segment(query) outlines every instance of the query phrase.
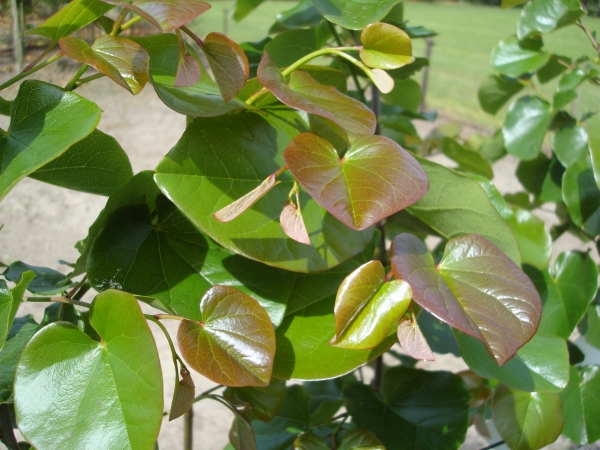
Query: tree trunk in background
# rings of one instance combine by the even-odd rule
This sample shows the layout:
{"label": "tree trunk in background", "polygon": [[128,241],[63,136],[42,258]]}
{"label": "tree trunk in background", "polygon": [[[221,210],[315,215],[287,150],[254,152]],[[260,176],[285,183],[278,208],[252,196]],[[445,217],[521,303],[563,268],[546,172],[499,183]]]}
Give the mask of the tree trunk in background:
{"label": "tree trunk in background", "polygon": [[23,6],[23,2],[19,0],[11,0],[11,13],[13,25],[13,52],[15,60],[15,68],[17,72],[21,72],[23,70],[24,58],[24,27]]}

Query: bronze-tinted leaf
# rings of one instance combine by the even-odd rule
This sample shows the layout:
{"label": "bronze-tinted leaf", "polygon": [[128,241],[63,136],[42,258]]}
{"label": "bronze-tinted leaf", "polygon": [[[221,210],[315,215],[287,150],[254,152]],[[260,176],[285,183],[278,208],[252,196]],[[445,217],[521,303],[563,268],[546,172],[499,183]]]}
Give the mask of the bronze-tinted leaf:
{"label": "bronze-tinted leaf", "polygon": [[292,202],[288,200],[284,206],[280,216],[280,223],[282,228],[286,235],[298,242],[308,245],[311,245],[310,239],[304,223],[300,209]]}
{"label": "bronze-tinted leaf", "polygon": [[434,361],[435,358],[417,322],[409,319],[405,319],[400,321],[397,332],[400,344],[405,352],[414,359],[426,361]]}
{"label": "bronze-tinted leaf", "polygon": [[174,83],[174,87],[186,87],[193,86],[200,81],[201,73],[201,69],[197,59],[186,50],[180,48],[180,53]]}
{"label": "bronze-tinted leaf", "polygon": [[319,204],[351,229],[362,230],[414,203],[427,193],[428,179],[418,162],[407,152],[391,139],[381,136],[365,136],[354,141],[342,160],[329,142],[312,133],[304,133],[295,137],[285,151],[284,158],[291,172],[302,186]]}
{"label": "bronze-tinted leaf", "polygon": [[400,234],[394,239],[391,251],[392,268],[396,278],[406,280],[413,288],[413,300],[443,321],[483,342],[490,353],[501,366],[512,357],[518,349],[531,339],[537,329],[541,315],[541,299],[532,282],[515,263],[490,242],[481,236],[472,234],[452,239],[448,242],[441,262],[436,268],[433,258],[422,241],[412,235]]}
{"label": "bronze-tinted leaf", "polygon": [[186,413],[193,405],[195,396],[195,390],[193,387],[189,386],[185,379],[183,379],[176,382],[171,407],[169,414],[169,421],[176,419]]}
{"label": "bronze-tinted leaf", "polygon": [[306,72],[299,70],[292,72],[288,86],[284,78],[265,51],[257,73],[259,82],[270,91],[283,103],[293,108],[324,117],[333,121],[342,127],[350,137],[356,137],[372,135],[375,130],[376,120],[372,111],[362,103],[343,94],[333,87],[320,84]]}
{"label": "bronze-tinted leaf", "polygon": [[237,43],[221,33],[213,32],[206,36],[203,49],[223,98],[227,102],[238,95],[248,79],[250,70],[247,56]]}
{"label": "bronze-tinted leaf", "polygon": [[271,190],[270,189],[279,183],[274,174],[273,174],[268,177],[257,187],[242,197],[211,215],[220,222],[228,222],[239,216],[250,208],[260,199]]}
{"label": "bronze-tinted leaf", "polygon": [[392,25],[379,22],[368,25],[361,33],[361,42],[364,44],[360,51],[360,57],[365,64],[370,67],[380,69],[396,69],[413,62],[415,58],[412,55],[412,44],[410,38],[406,32]]}
{"label": "bronze-tinted leaf", "polygon": [[232,386],[266,386],[271,378],[275,348],[275,338],[273,326],[267,313],[259,303],[251,297],[234,288],[223,286],[215,286],[206,292],[200,303],[202,322],[183,320],[180,325],[177,338],[181,353],[189,366],[216,383]]}

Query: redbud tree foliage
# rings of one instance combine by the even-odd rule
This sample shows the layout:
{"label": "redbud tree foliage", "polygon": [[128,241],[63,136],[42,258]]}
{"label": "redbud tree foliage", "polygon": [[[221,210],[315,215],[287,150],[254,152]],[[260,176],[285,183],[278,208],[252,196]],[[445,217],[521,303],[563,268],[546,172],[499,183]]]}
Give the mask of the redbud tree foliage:
{"label": "redbud tree foliage", "polygon": [[[154,449],[164,413],[172,420],[216,400],[231,409],[230,449],[458,449],[472,423],[484,436],[492,426],[511,449],[537,449],[555,441],[561,434],[583,445],[600,439],[600,367],[582,364],[583,354],[569,339],[577,327],[590,345],[600,347],[600,305],[597,294],[598,267],[588,252],[566,251],[550,264],[552,242],[566,231],[597,243],[600,232],[600,117],[593,110],[576,117],[568,113],[581,83],[599,84],[599,58],[555,56],[544,49],[543,36],[563,26],[579,27],[599,54],[597,40],[581,20],[587,11],[575,0],[531,0],[523,6],[516,34],[500,42],[490,58],[495,72],[483,81],[478,94],[483,111],[494,114],[511,101],[503,127],[490,137],[465,140],[443,127],[421,140],[412,121],[435,120],[435,113],[418,110],[420,87],[413,77],[430,61],[412,56],[412,40],[436,35],[432,30],[408,23],[397,0],[304,0],[279,15],[263,41],[238,43],[209,29],[194,32],[185,25],[211,7],[202,0],[74,0],[30,33],[49,39],[48,50],[25,71],[0,86],[21,83],[15,99],[0,98],[0,113],[11,117],[9,128],[0,132],[0,200],[23,177],[107,197],[106,206],[77,245],[80,255],[67,274],[17,261],[4,268],[0,284],[0,386],[2,441],[11,449]],[[150,88],[187,122],[187,129],[154,170],[133,174],[127,155],[116,140],[97,128],[103,111],[76,91],[78,86],[107,76],[131,95]],[[521,159],[517,174],[526,191],[503,197],[492,183],[494,163],[508,153]],[[25,79],[61,58],[76,60],[80,67],[66,87]],[[161,367],[148,320],[159,325],[169,340],[174,368]],[[446,352],[463,359],[470,369],[460,373],[427,370],[427,362]],[[24,301],[49,302],[42,324],[17,312]],[[548,203],[555,208],[559,224],[548,232],[535,209]],[[92,22],[106,33],[90,43],[71,35]],[[124,38],[121,33],[141,20],[153,25],[154,34]],[[198,372],[219,385],[204,393],[196,392],[189,372]],[[261,1],[237,0],[234,18],[241,21]],[[163,405],[163,380],[175,376],[173,403]],[[440,151],[456,163],[454,170],[426,158]],[[552,81],[557,87],[552,99],[541,94],[539,86]],[[164,320],[179,320],[178,334],[169,337]],[[139,302],[148,303],[162,313],[144,316]],[[375,365],[373,381],[365,379],[361,366]],[[12,426],[17,426],[27,442],[16,443]],[[81,299],[90,289],[97,292],[91,303]],[[524,2],[506,0],[505,8]]]}

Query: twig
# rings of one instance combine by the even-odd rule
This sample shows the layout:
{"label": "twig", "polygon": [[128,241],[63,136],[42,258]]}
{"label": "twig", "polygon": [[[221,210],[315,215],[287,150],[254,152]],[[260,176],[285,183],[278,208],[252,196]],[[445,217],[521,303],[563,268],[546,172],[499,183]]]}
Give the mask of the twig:
{"label": "twig", "polygon": [[592,34],[589,30],[585,25],[581,19],[579,19],[577,23],[577,27],[578,25],[585,33],[589,39],[592,45],[598,54],[600,55],[600,47],[598,43]]}
{"label": "twig", "polygon": [[6,403],[2,403],[4,404],[0,404],[0,424],[2,428],[3,433],[1,441],[6,445],[9,450],[19,450],[19,446],[14,433],[12,422],[9,405]]}
{"label": "twig", "polygon": [[61,51],[55,55],[39,65],[27,71],[25,71],[19,74],[0,85],[0,91],[14,84],[24,78],[38,71],[52,63],[60,58],[65,55]]}
{"label": "twig", "polygon": [[190,36],[198,45],[200,48],[204,48],[204,42],[194,33],[187,27],[183,25],[180,29]]}
{"label": "twig", "polygon": [[71,291],[67,293],[66,298],[70,299],[79,291],[86,281],[87,279],[87,275],[84,275],[84,276],[81,280]]}
{"label": "twig", "polygon": [[87,64],[83,64],[73,77],[69,83],[65,86],[65,90],[70,91],[74,88],[76,83],[89,67]]}
{"label": "twig", "polygon": [[91,304],[89,303],[61,296],[55,296],[53,297],[24,297],[22,301],[25,302],[53,302],[66,303],[84,307],[91,308]]}
{"label": "twig", "polygon": [[56,44],[57,43],[54,43],[51,45],[28,65],[24,68],[23,72],[29,71],[30,70],[38,63],[51,51],[55,48]]}

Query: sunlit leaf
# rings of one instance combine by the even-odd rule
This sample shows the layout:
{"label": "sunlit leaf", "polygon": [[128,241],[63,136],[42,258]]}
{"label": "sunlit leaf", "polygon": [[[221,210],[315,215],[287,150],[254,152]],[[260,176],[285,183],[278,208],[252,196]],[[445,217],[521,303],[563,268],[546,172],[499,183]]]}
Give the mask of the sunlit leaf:
{"label": "sunlit leaf", "polygon": [[482,176],[487,179],[492,179],[494,175],[493,171],[490,165],[479,153],[468,148],[462,145],[452,138],[445,137],[442,141],[441,146],[442,153],[454,161],[458,163],[458,170]]}
{"label": "sunlit leaf", "polygon": [[581,368],[571,367],[569,384],[564,391],[559,394],[562,404],[562,411],[565,423],[564,424],[563,434],[570,439],[580,444],[590,444],[600,439],[600,425],[598,418],[600,415],[600,402],[598,402],[598,392],[600,392],[600,366],[594,365]]}
{"label": "sunlit leaf", "polygon": [[391,92],[393,89],[395,84],[394,80],[388,73],[383,70],[375,68],[371,70],[371,80],[380,91],[384,94]]}
{"label": "sunlit leaf", "polygon": [[363,45],[360,51],[360,56],[363,62],[370,67],[380,69],[396,69],[413,62],[414,58],[412,55],[412,44],[409,36],[402,30],[392,25],[380,22],[368,25],[362,32],[360,38]]}
{"label": "sunlit leaf", "polygon": [[284,400],[286,392],[286,384],[284,380],[272,379],[269,385],[264,387],[228,387],[224,392],[224,397],[231,403],[237,406],[248,406],[254,417],[265,422],[272,420],[277,414]]}
{"label": "sunlit leaf", "polygon": [[224,208],[212,214],[214,218],[221,222],[228,222],[234,219],[244,213],[263,197],[276,185],[280,183],[273,174],[265,179],[260,185],[242,197],[238,199]]}
{"label": "sunlit leaf", "polygon": [[222,33],[212,32],[207,35],[204,41],[203,51],[211,68],[224,100],[227,102],[234,98],[241,90],[248,79],[250,69],[247,57],[241,47],[234,41],[230,39]]}
{"label": "sunlit leaf", "polygon": [[261,4],[266,0],[236,0],[235,5],[235,9],[233,13],[233,17],[236,22],[240,21]]}
{"label": "sunlit leaf", "polygon": [[284,206],[280,216],[280,223],[282,228],[286,235],[298,242],[308,245],[311,245],[310,239],[304,223],[300,209],[292,202],[288,201]]}
{"label": "sunlit leaf", "polygon": [[582,16],[585,12],[578,0],[532,0],[526,4],[522,11],[517,30],[517,35],[519,39],[523,39],[527,37],[541,33],[548,33],[562,27],[573,23]]}
{"label": "sunlit leaf", "polygon": [[586,132],[586,128],[579,126],[560,127],[554,134],[552,142],[552,148],[554,153],[560,162],[565,167],[567,167],[573,163],[586,157],[588,153],[588,133]]}
{"label": "sunlit leaf", "polygon": [[266,386],[270,382],[275,350],[275,335],[269,316],[256,300],[234,288],[223,286],[215,286],[207,291],[200,302],[200,312],[202,316],[202,322],[187,320],[182,321],[178,331],[177,338],[182,355],[190,367],[215,382],[229,386]]}
{"label": "sunlit leaf", "polygon": [[570,217],[577,226],[581,227],[584,231],[593,236],[600,234],[600,190],[597,185],[594,176],[592,163],[588,158],[574,163],[568,167],[563,176],[563,197],[568,209]]}
{"label": "sunlit leaf", "polygon": [[351,450],[355,449],[368,450],[385,450],[385,449],[379,440],[371,431],[364,429],[351,430],[347,435],[345,435],[340,444],[337,450]]}
{"label": "sunlit leaf", "polygon": [[598,113],[586,121],[586,128],[589,139],[589,146],[592,166],[597,187],[600,189],[600,115]]}
{"label": "sunlit leaf", "polygon": [[4,347],[18,309],[28,285],[36,276],[34,272],[29,270],[23,273],[20,279],[12,289],[9,289],[5,281],[0,279],[0,351]]}
{"label": "sunlit leaf", "polygon": [[516,37],[512,37],[499,42],[498,46],[494,48],[491,57],[491,62],[494,69],[504,75],[512,77],[518,77],[522,74],[532,72],[542,67],[548,60],[550,56],[547,52],[541,50],[542,45],[541,41],[529,39],[520,42]]}
{"label": "sunlit leaf", "polygon": [[[413,289],[413,300],[427,310],[452,326],[481,340],[500,366],[505,363],[535,334],[541,315],[541,300],[532,282],[511,260],[489,241],[478,235],[469,235],[449,240],[442,260],[437,267],[422,241],[410,234],[401,234],[394,239],[391,251],[392,268],[396,278],[406,280]],[[486,311],[495,311],[492,316]]]}
{"label": "sunlit leaf", "polygon": [[411,357],[418,360],[429,361],[434,361],[435,358],[417,322],[414,322],[408,318],[400,321],[397,332],[400,344],[405,352]]}
{"label": "sunlit leaf", "polygon": [[[32,315],[16,318],[13,323],[7,336],[4,347],[0,353],[0,403],[13,403],[13,389],[16,366],[26,345],[39,328]],[[0,299],[3,294],[1,293],[3,289],[0,282]]]}
{"label": "sunlit leaf", "polygon": [[502,131],[504,139],[504,144],[507,152],[521,159],[528,160],[534,159],[539,154],[546,132],[546,128],[550,120],[552,110],[551,105],[544,100],[537,96],[523,96],[510,106],[505,121]]}
{"label": "sunlit leaf", "polygon": [[523,89],[524,85],[514,78],[507,77],[500,75],[488,75],[479,87],[478,94],[479,104],[484,111],[490,114],[495,114],[517,93]]}
{"label": "sunlit leaf", "polygon": [[516,209],[514,212],[514,227],[518,240],[521,251],[522,259],[522,263],[531,265],[540,270],[544,270],[548,265],[550,261],[552,250],[552,240],[550,234],[543,221],[529,211],[522,209]]}
{"label": "sunlit leaf", "polygon": [[379,21],[385,17],[398,0],[312,0],[315,6],[326,19],[345,28],[357,30],[362,30],[368,25]]}

